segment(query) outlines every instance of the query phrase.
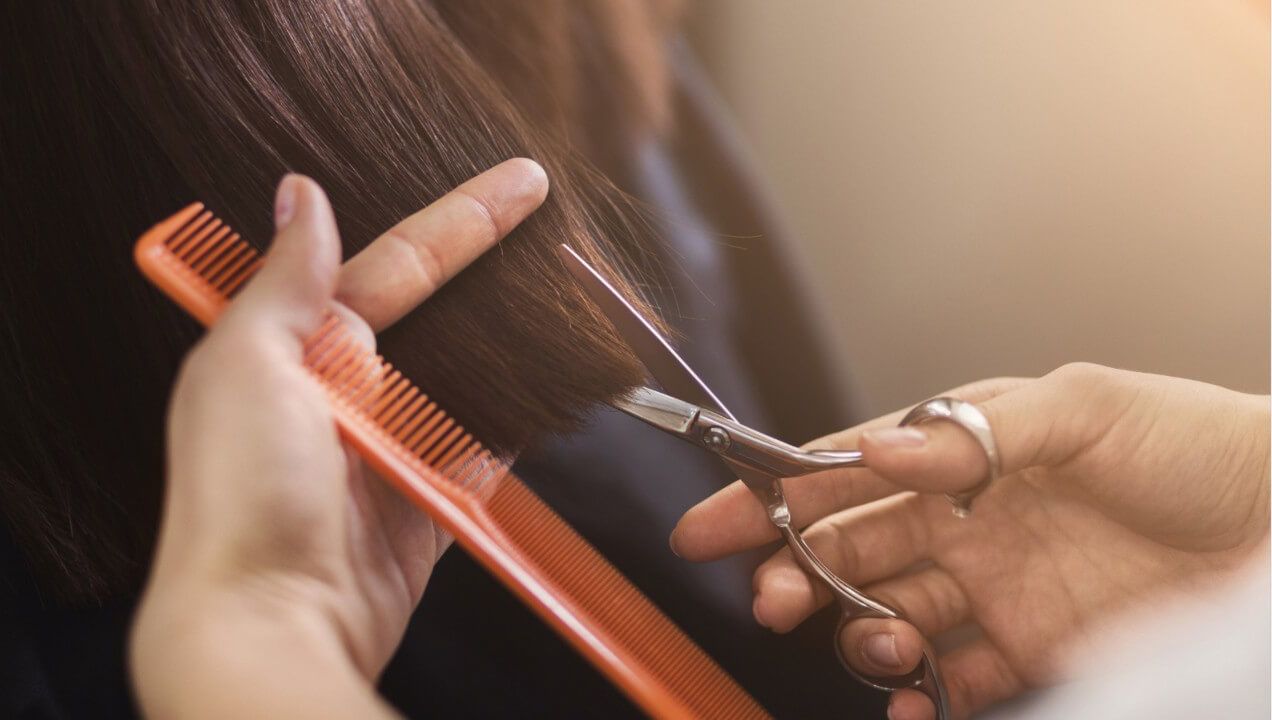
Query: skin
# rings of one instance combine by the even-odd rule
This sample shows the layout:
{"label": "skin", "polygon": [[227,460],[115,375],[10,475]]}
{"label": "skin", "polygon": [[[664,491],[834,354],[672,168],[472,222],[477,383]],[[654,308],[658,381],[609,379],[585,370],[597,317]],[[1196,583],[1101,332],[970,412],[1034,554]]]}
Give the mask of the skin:
{"label": "skin", "polygon": [[[447,538],[367,471],[339,440],[321,390],[300,365],[302,344],[332,307],[371,344],[375,334],[413,308],[538,207],[548,192],[543,170],[528,160],[509,160],[396,226],[342,267],[332,210],[317,185],[297,175],[283,179],[276,203],[277,235],[264,268],[187,358],[177,383],[170,410],[168,488],[158,554],[130,639],[133,677],[142,710],[151,717],[388,717],[394,712],[375,695],[374,682],[395,649]],[[971,622],[981,635],[940,658],[957,719],[1057,677],[1062,659],[1098,637],[1112,612],[1183,594],[1203,593],[1268,546],[1269,400],[1182,380],[1076,364],[1042,378],[986,381],[948,393],[979,405],[991,421],[1002,455],[1004,475],[975,501],[972,518],[958,520],[938,493],[973,486],[987,470],[979,448],[956,427],[938,424],[897,431],[898,413],[822,439],[813,447],[862,449],[871,469],[830,472],[787,481],[787,495],[812,547],[841,575],[906,613],[913,622],[858,621],[839,638],[848,657],[864,672],[903,674],[917,663],[922,639]],[[690,560],[709,560],[769,542],[776,537],[751,495],[736,483],[688,512],[672,535],[673,549]],[[780,633],[794,627],[829,600],[781,551],[755,572],[756,620]],[[896,720],[933,716],[925,697],[905,690],[893,695],[888,713]]]}
{"label": "skin", "polygon": [[[974,626],[973,638],[939,656],[955,719],[964,718],[1027,689],[1056,683],[1064,667],[1107,630],[1113,613],[1208,592],[1260,553],[1266,556],[1269,527],[1269,399],[1190,381],[1081,364],[1065,366],[1040,379],[991,379],[945,393],[978,404],[990,421],[1001,454],[1002,476],[975,500],[970,518],[958,519],[940,493],[973,487],[988,472],[985,456],[968,434],[947,422],[897,429],[903,411],[818,440],[809,447],[862,450],[869,468],[834,471],[784,481],[788,498],[811,546],[840,576],[904,612],[910,621],[859,620],[849,624],[838,639],[854,668],[872,675],[901,675],[918,665],[924,640],[961,626]],[[672,549],[689,560],[706,561],[765,544],[778,538],[750,493],[737,482],[688,511],[672,534]],[[830,601],[825,589],[809,580],[783,548],[758,568],[753,579],[755,619],[776,632],[787,632]],[[891,720],[933,718],[932,703],[914,690],[893,693],[888,710]]]}
{"label": "skin", "polygon": [[501,238],[541,204],[549,187],[543,170],[530,160],[514,159],[494,167],[394,227],[341,267],[338,235],[331,209],[321,189],[307,177],[287,176],[280,185],[275,205],[277,233],[263,269],[186,359],[173,393],[168,428],[168,486],[156,561],[131,636],[131,667],[141,709],[150,717],[380,717],[394,714],[374,693],[374,683],[396,647],[436,560],[450,540],[373,476],[338,437],[323,391],[300,365],[302,341],[319,327],[325,309],[334,308],[371,346],[375,334],[409,311]]}

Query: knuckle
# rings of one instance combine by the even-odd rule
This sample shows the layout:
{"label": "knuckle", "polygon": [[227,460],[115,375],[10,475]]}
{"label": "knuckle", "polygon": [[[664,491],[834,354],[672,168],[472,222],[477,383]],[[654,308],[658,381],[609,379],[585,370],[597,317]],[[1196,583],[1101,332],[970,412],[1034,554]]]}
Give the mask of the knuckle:
{"label": "knuckle", "polygon": [[1127,400],[1137,394],[1136,384],[1139,374],[1086,362],[1076,362],[1062,366],[1047,376],[1055,384],[1055,391],[1059,399],[1080,403],[1084,423],[1091,426],[1103,425],[1102,420],[1118,414],[1125,405]]}
{"label": "knuckle", "polygon": [[861,504],[861,485],[848,481],[845,477],[841,483],[838,473],[833,471],[827,476],[831,481],[825,484],[824,489],[829,498],[831,508],[845,508],[854,507]]}
{"label": "knuckle", "polygon": [[967,716],[976,708],[975,699],[975,691],[971,684],[967,675],[963,673],[946,673],[944,679],[951,707],[956,715]]}
{"label": "knuckle", "polygon": [[1094,385],[1109,382],[1116,372],[1110,368],[1089,362],[1072,362],[1064,365],[1049,373],[1047,377],[1062,387],[1071,388],[1088,388]]}
{"label": "knuckle", "polygon": [[982,403],[1020,386],[1033,381],[1038,378],[1015,376],[997,376],[990,378],[982,379],[961,386],[950,391],[948,395],[972,403]]}
{"label": "knuckle", "polygon": [[486,199],[461,187],[452,192],[459,201],[467,203],[481,226],[481,230],[492,242],[502,237],[505,233],[498,220],[498,212]]}
{"label": "knuckle", "polygon": [[219,342],[214,338],[204,338],[184,357],[178,370],[174,394],[184,397],[200,397],[222,381],[225,375],[227,366],[225,343]]}
{"label": "knuckle", "polygon": [[209,374],[211,364],[208,358],[209,354],[208,339],[204,338],[197,342],[181,361],[177,373],[177,386],[183,389],[202,385],[206,380]]}
{"label": "knuckle", "polygon": [[847,533],[841,532],[840,528],[829,522],[823,521],[814,526],[808,533],[808,540],[820,557],[833,559],[836,565],[835,569],[840,576],[847,580],[858,574],[861,564],[860,549]]}
{"label": "knuckle", "polygon": [[400,249],[400,253],[415,266],[421,293],[430,294],[443,282],[444,266],[436,248],[429,241],[418,242],[406,234],[401,227],[393,227],[381,237],[392,246]]}
{"label": "knuckle", "polygon": [[942,583],[925,583],[920,587],[921,601],[925,606],[926,614],[934,618],[936,627],[931,630],[938,631],[953,627],[959,620],[958,600],[948,584]]}
{"label": "knuckle", "polygon": [[273,329],[256,322],[251,322],[249,318],[236,317],[227,319],[198,341],[182,360],[178,372],[178,383],[188,386],[200,386],[212,384],[240,375],[246,371],[258,371],[261,367],[271,364],[276,358],[277,339],[273,334]]}
{"label": "knuckle", "polygon": [[976,402],[994,396],[1000,388],[1012,382],[1012,378],[1001,376],[976,381],[958,388],[953,395],[968,402]]}
{"label": "knuckle", "polygon": [[910,595],[901,588],[889,587],[872,587],[868,591],[875,599],[906,616],[912,618],[915,614],[915,605]]}
{"label": "knuckle", "polygon": [[926,520],[926,510],[931,498],[921,494],[912,494],[905,497],[901,503],[904,538],[909,544],[909,549],[917,556],[927,555],[933,541],[931,524]]}

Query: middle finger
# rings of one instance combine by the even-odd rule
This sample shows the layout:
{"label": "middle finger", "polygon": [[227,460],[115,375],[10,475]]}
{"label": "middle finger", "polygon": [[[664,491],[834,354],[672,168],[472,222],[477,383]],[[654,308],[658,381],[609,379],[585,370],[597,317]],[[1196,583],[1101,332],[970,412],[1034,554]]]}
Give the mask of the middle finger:
{"label": "middle finger", "polygon": [[[779,536],[766,511],[741,481],[736,481],[687,511],[673,530],[670,541],[673,549],[680,557],[697,562],[708,561],[760,546],[776,540]],[[901,489],[866,468],[830,470],[782,480],[782,487],[796,527],[804,527],[834,511],[865,504],[897,493]],[[853,447],[861,432],[871,428],[895,425],[904,414],[898,411],[834,435],[808,443],[805,449],[839,449]]]}
{"label": "middle finger", "polygon": [[[892,576],[912,566],[928,556],[930,538],[922,506],[933,498],[909,494],[891,497],[839,513],[816,523],[804,533],[806,541],[816,555],[841,579],[858,586]],[[813,579],[799,567],[790,549],[784,548],[757,569],[754,578],[756,597],[753,609],[758,622],[778,632],[789,631],[831,600],[831,594],[822,582]]]}
{"label": "middle finger", "polygon": [[[735,482],[687,511],[673,531],[670,542],[674,551],[682,557],[696,561],[706,561],[761,546],[779,537],[765,510],[740,482]],[[833,512],[869,502],[898,493],[901,489],[866,467],[825,471],[782,481],[795,526],[801,527]],[[805,448],[843,450],[857,447],[862,433],[867,430],[898,425],[909,407],[806,444]],[[974,403],[982,402],[1020,384],[1021,379],[999,378],[962,386],[942,394]]]}

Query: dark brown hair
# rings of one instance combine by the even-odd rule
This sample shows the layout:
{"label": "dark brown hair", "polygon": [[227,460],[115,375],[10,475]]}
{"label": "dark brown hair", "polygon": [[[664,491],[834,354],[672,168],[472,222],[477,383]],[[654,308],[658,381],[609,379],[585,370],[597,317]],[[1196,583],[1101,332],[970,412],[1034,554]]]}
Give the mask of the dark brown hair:
{"label": "dark brown hair", "polygon": [[639,383],[642,369],[568,279],[551,248],[568,241],[594,261],[623,271],[645,226],[583,154],[604,164],[608,149],[667,121],[654,51],[663,13],[645,2],[348,0],[336,1],[135,0],[117,3],[13,3],[5,12],[4,208],[0,246],[0,377],[4,396],[0,430],[8,447],[0,460],[0,504],[10,530],[48,585],[69,599],[84,600],[135,587],[149,551],[160,491],[163,406],[177,360],[199,331],[146,285],[129,264],[129,244],[142,229],[188,202],[200,198],[250,239],[268,239],[271,189],[285,171],[309,173],[325,187],[337,212],[347,257],[396,222],[468,178],[510,156],[530,156],[546,167],[553,186],[547,203],[498,247],[381,337],[382,350],[482,442],[500,452],[515,452],[541,434],[573,430],[591,405]]}

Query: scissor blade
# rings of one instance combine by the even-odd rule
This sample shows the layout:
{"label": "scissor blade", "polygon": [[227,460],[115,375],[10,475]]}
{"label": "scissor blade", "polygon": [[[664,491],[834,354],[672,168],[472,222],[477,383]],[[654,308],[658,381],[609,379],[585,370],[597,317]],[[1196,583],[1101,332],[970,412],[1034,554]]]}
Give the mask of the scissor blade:
{"label": "scissor blade", "polygon": [[577,281],[612,323],[652,376],[664,390],[680,399],[736,420],[736,418],[674,350],[666,339],[594,268],[566,244],[558,246],[558,254]]}
{"label": "scissor blade", "polygon": [[612,406],[668,433],[687,437],[700,408],[648,387],[638,387],[626,395],[613,401]]}

